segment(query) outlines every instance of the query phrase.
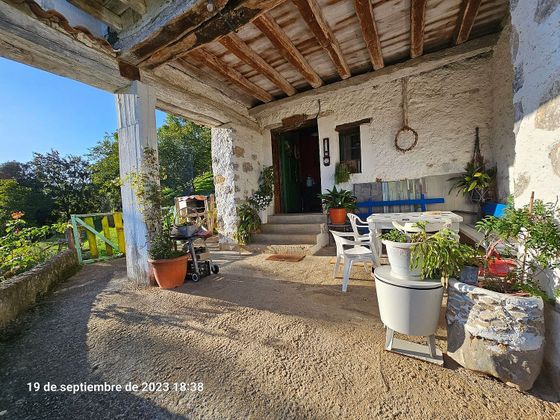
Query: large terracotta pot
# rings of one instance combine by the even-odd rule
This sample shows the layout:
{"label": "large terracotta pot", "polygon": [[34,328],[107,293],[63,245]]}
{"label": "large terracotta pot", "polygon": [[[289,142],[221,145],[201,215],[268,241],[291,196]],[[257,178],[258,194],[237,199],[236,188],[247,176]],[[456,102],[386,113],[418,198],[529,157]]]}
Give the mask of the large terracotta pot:
{"label": "large terracotta pot", "polygon": [[154,275],[157,282],[160,287],[166,289],[172,289],[180,286],[184,283],[187,272],[187,263],[188,257],[185,255],[177,258],[160,260],[154,260],[150,259],[148,260],[153,270]]}
{"label": "large terracotta pot", "polygon": [[330,219],[332,224],[345,224],[346,220],[347,211],[343,208],[331,208],[330,210],[329,208],[329,213]]}

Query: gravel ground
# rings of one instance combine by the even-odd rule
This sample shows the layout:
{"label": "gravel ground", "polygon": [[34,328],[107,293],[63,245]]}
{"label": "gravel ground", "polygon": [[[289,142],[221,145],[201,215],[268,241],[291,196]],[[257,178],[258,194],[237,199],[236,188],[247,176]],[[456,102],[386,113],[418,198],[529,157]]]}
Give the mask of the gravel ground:
{"label": "gravel ground", "polygon": [[[462,369],[447,359],[444,368],[383,351],[384,333],[378,314],[373,279],[357,266],[347,294],[340,293],[340,279],[331,279],[330,256],[311,256],[298,263],[265,261],[266,255],[244,256],[231,252],[217,253],[222,270],[219,275],[205,278],[199,284],[189,283],[174,291],[135,287],[127,283],[124,259],[86,266],[9,330],[3,332],[0,344],[0,419],[39,418],[255,418],[367,419],[378,418],[560,418],[560,403],[548,402],[546,382],[531,394],[521,393],[493,379]],[[171,390],[144,392],[125,389],[119,392],[29,392],[27,384],[36,382],[41,386],[85,383],[122,385],[149,382],[169,383]],[[173,390],[174,383],[203,383],[203,390]],[[440,328],[436,343],[445,350],[445,328]]]}

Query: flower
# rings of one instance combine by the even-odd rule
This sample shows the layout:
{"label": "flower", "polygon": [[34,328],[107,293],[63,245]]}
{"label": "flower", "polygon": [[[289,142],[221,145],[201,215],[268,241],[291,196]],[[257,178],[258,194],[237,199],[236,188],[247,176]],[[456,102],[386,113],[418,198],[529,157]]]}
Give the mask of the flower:
{"label": "flower", "polygon": [[11,217],[13,220],[17,220],[22,218],[25,214],[24,212],[20,211],[15,211],[11,213]]}

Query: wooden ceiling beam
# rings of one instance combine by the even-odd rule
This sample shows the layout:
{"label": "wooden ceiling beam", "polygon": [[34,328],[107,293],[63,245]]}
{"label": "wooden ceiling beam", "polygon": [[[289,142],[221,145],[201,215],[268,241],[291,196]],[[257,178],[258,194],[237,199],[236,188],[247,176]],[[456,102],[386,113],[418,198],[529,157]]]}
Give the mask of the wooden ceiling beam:
{"label": "wooden ceiling beam", "polygon": [[384,62],[381,47],[374,16],[372,5],[370,0],[355,0],[355,7],[357,16],[361,26],[362,34],[368,50],[373,67],[376,70],[380,69],[384,67]]}
{"label": "wooden ceiling beam", "polygon": [[329,55],[339,74],[342,79],[350,78],[351,74],[349,67],[344,58],[339,44],[332,31],[324,19],[321,12],[320,8],[315,0],[292,0],[298,9],[301,15],[311,31],[321,46]]}
{"label": "wooden ceiling beam", "polygon": [[420,56],[423,54],[424,42],[424,37],[425,15],[427,0],[411,0],[410,23],[411,21],[411,36],[410,43],[411,41],[410,54],[411,58],[415,58]]}
{"label": "wooden ceiling beam", "polygon": [[203,10],[196,12],[189,11],[161,28],[156,35],[143,42],[132,50],[132,55],[141,62],[143,67],[154,68],[171,60],[187,56],[190,51],[217,40],[226,35],[239,29],[263,13],[286,0],[239,0],[235,2],[223,0],[214,0],[214,11],[208,16],[208,12]]}
{"label": "wooden ceiling beam", "polygon": [[270,41],[279,51],[284,57],[288,61],[295,67],[312,87],[316,88],[323,85],[323,81],[310,65],[305,58],[270,14],[264,13],[252,22]]}
{"label": "wooden ceiling beam", "polygon": [[463,0],[460,12],[459,17],[454,36],[454,41],[456,45],[460,44],[468,40],[471,31],[475,21],[481,2],[481,0]]}
{"label": "wooden ceiling beam", "polygon": [[123,29],[123,22],[120,16],[116,14],[107,8],[102,6],[98,3],[94,3],[90,1],[86,0],[68,0],[68,2],[87,13],[95,18],[100,20],[115,29],[119,31]]}
{"label": "wooden ceiling beam", "polygon": [[200,48],[194,51],[191,51],[190,56],[237,85],[252,96],[264,102],[269,102],[273,100],[272,95],[260,87],[250,81],[235,69],[224,62],[217,57],[211,54],[202,48]]}
{"label": "wooden ceiling beam", "polygon": [[145,0],[117,0],[121,3],[129,7],[134,10],[141,15],[145,14],[147,10],[147,8]]}
{"label": "wooden ceiling beam", "polygon": [[220,39],[219,42],[232,53],[244,62],[252,67],[258,72],[267,77],[268,79],[289,96],[295,95],[296,91],[294,87],[276,70],[271,66],[259,55],[253,50],[235,33],[230,33],[230,34]]}

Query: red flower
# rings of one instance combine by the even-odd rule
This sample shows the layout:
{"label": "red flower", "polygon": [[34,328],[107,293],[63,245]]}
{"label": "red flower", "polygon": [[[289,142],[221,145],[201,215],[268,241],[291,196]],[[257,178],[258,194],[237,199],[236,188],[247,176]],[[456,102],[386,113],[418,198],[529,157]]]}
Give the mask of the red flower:
{"label": "red flower", "polygon": [[15,220],[21,219],[24,215],[25,213],[21,211],[14,211],[16,212],[12,212],[11,215],[12,219]]}

